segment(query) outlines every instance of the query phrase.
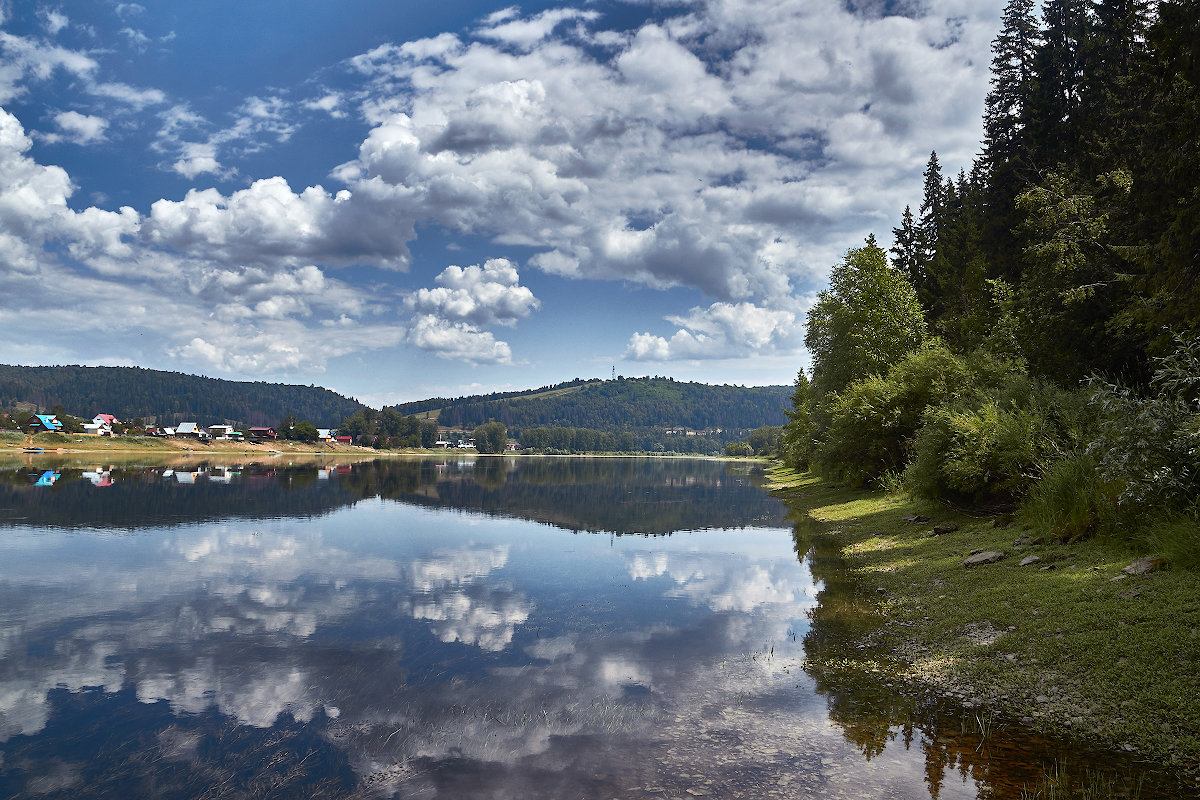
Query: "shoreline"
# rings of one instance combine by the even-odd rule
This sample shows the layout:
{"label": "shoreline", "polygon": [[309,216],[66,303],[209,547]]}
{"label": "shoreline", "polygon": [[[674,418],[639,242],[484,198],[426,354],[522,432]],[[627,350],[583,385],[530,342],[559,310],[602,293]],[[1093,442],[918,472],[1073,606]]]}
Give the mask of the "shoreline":
{"label": "shoreline", "polygon": [[[52,442],[36,441],[47,434],[39,434],[31,445],[25,443],[23,434],[0,437],[0,458],[15,456],[38,457],[89,455],[230,456],[251,456],[305,455],[331,457],[374,458],[450,455],[459,457],[590,458],[687,458],[767,465],[773,463],[769,458],[686,453],[626,453],[616,452],[576,453],[551,456],[541,453],[510,451],[498,453],[481,453],[469,450],[410,448],[377,450],[371,447],[333,443],[317,444],[280,439],[267,445],[242,442],[201,442],[196,440],[153,437],[101,437],[84,434],[48,434],[57,437]],[[31,446],[40,450],[32,452],[26,448]],[[61,437],[70,437],[71,441],[63,442]]]}
{"label": "shoreline", "polygon": [[[879,492],[834,486],[828,480],[778,467],[768,470],[768,489],[798,513],[797,531],[834,540],[841,551],[842,565],[854,582],[864,625],[837,662],[810,661],[810,667],[885,676],[904,686],[906,692],[941,698],[968,711],[1023,725],[1041,734],[1068,739],[1086,747],[1126,753],[1152,770],[1173,772],[1193,792],[1200,786],[1200,575],[1167,569],[1135,575],[1122,571],[1141,555],[1109,541],[1052,542],[1018,517],[973,517],[946,507]],[[963,562],[979,551],[1005,554],[994,563],[964,566]],[[919,514],[927,521],[905,521]]]}

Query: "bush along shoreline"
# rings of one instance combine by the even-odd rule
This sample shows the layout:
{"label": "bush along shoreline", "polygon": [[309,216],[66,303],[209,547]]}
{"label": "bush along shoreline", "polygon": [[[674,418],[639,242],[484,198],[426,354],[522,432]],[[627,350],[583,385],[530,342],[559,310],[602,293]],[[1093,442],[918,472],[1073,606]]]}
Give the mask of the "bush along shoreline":
{"label": "bush along shoreline", "polygon": [[832,649],[808,648],[806,671],[817,676],[835,672],[882,677],[911,694],[947,701],[983,719],[1016,723],[1047,736],[1064,737],[1084,748],[1120,754],[1151,773],[1166,774],[1186,795],[1200,792],[1200,606],[1200,576],[1113,538],[1062,536],[1029,512],[965,513],[902,493],[865,489],[780,466],[771,471],[771,489],[795,510],[798,555],[811,554],[813,536],[840,551],[840,580],[853,580],[855,623],[850,641]]}

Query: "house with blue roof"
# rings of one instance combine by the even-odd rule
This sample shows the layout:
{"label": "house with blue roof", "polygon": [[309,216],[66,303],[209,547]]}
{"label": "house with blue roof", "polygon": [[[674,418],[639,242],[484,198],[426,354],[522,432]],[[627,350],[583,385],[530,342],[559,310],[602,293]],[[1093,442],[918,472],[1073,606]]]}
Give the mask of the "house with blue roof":
{"label": "house with blue roof", "polygon": [[62,432],[63,428],[62,423],[53,415],[36,414],[31,416],[27,421],[27,425],[34,433],[45,432]]}

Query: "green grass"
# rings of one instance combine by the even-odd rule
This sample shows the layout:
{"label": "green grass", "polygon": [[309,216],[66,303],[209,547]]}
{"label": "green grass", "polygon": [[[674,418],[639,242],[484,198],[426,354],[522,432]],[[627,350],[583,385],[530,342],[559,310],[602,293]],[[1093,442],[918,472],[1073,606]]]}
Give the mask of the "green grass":
{"label": "green grass", "polygon": [[[1122,578],[1122,569],[1140,554],[1111,541],[1090,539],[1067,544],[1013,544],[1020,538],[1036,541],[1045,534],[1019,517],[1008,528],[995,527],[992,518],[974,518],[944,507],[915,502],[901,496],[829,487],[828,481],[779,469],[771,473],[777,493],[841,544],[843,557],[869,601],[875,624],[865,627],[862,643],[899,656],[903,680],[950,697],[981,698],[986,705],[1046,733],[1069,735],[1102,746],[1127,750],[1195,778],[1200,775],[1200,576],[1186,568]],[[997,564],[967,568],[961,562],[975,550],[1000,550],[1008,557]],[[934,523],[957,522],[960,530],[936,537],[929,536]],[[929,523],[908,524],[903,515],[928,514]],[[1030,554],[1043,559],[1025,568],[1018,563]]]}

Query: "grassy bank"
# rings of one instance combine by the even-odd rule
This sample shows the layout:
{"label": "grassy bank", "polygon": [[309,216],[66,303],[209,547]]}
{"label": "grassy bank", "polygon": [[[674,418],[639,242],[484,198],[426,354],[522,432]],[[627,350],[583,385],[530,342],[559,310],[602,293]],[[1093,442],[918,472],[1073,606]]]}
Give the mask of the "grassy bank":
{"label": "grassy bank", "polygon": [[357,454],[377,452],[367,448],[335,443],[290,441],[282,440],[260,444],[230,441],[206,441],[144,436],[118,436],[104,437],[92,435],[61,433],[40,433],[29,437],[19,431],[0,431],[0,452],[23,452],[25,447],[42,448],[48,452],[72,453],[77,452],[110,453],[130,452],[175,454],[191,452],[199,454],[294,453]]}
{"label": "grassy bank", "polygon": [[[1154,766],[1180,771],[1192,785],[1200,782],[1200,576],[1188,571],[1167,569],[1134,576],[1122,571],[1139,555],[1111,542],[1054,543],[1019,519],[974,517],[895,495],[836,487],[817,477],[779,469],[772,471],[773,489],[825,536],[836,536],[870,623],[863,626],[858,649],[865,653],[887,652],[898,660],[886,663],[866,654],[852,669],[899,671],[897,678],[915,689],[957,699],[968,708],[981,708],[1053,735],[1068,735],[1082,742],[1133,753]],[[1005,553],[998,563],[967,567],[962,563],[977,550]],[[932,536],[936,525],[956,525],[958,529]],[[926,515],[929,521],[908,523],[904,516]],[[1021,566],[1030,555],[1039,560]]]}

